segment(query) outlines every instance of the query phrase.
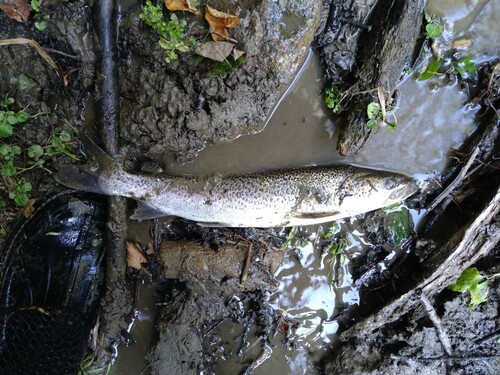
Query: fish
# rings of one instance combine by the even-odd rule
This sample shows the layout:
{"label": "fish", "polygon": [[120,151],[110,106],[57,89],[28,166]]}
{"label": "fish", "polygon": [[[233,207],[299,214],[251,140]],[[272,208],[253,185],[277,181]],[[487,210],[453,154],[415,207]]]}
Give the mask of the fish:
{"label": "fish", "polygon": [[372,211],[401,201],[416,192],[417,184],[411,177],[398,173],[346,165],[309,167],[275,170],[256,173],[225,175],[185,175],[132,173],[127,171],[90,139],[84,140],[85,153],[96,160],[79,165],[73,164],[65,165],[56,172],[55,179],[61,184],[74,189],[114,196],[121,196],[137,200],[139,205],[130,218],[138,220],[175,216],[194,221],[202,226],[215,227],[283,227],[319,224]]}

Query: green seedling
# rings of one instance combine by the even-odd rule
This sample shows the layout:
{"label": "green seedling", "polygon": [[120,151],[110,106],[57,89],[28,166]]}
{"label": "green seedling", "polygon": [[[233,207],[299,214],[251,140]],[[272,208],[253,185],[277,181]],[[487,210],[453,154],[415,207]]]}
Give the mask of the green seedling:
{"label": "green seedling", "polygon": [[425,71],[419,74],[417,79],[420,81],[424,81],[429,79],[439,74],[438,71],[441,67],[441,62],[438,60],[433,62],[428,65]]}
{"label": "green seedling", "polygon": [[40,6],[41,6],[40,1],[41,0],[31,0],[31,7],[34,13],[35,24],[35,28],[39,30],[40,31],[44,31],[47,27],[47,21],[50,20],[50,15],[45,14],[42,14]]}
{"label": "green seedling", "polygon": [[14,111],[10,110],[10,106],[15,102],[14,98],[6,97],[2,100],[0,100],[0,137],[4,138],[12,136],[13,132],[13,126],[26,122],[31,116],[23,110],[19,111]]}
{"label": "green seedling", "polygon": [[[34,169],[42,169],[50,173],[52,173],[45,165],[48,160],[64,155],[75,161],[80,159],[75,153],[72,133],[76,134],[76,130],[69,123],[64,123],[63,127],[52,131],[46,145],[34,144],[24,148],[15,143],[19,137],[15,137],[18,125],[32,119],[44,119],[48,121],[50,114],[45,112],[31,116],[26,111],[14,111],[11,107],[15,102],[14,98],[6,97],[0,101],[0,137],[4,139],[0,144],[0,178],[9,198],[19,206],[25,206],[29,201],[32,185],[23,174]],[[0,205],[7,203],[2,200]]]}
{"label": "green seedling", "polygon": [[35,86],[35,85],[34,81],[23,73],[16,77],[11,77],[10,82],[12,85],[16,86],[19,90],[24,91],[29,89]]}
{"label": "green seedling", "polygon": [[476,267],[472,267],[465,270],[455,283],[447,287],[453,291],[464,293],[468,292],[470,295],[470,302],[468,307],[471,308],[485,302],[487,298],[489,290],[489,282],[495,278],[500,276],[500,273],[487,276],[480,273]]}
{"label": "green seedling", "polygon": [[342,110],[342,101],[343,101],[345,97],[339,89],[335,86],[332,86],[325,89],[325,96],[324,100],[327,107],[331,109],[333,113],[337,114],[341,112]]}
{"label": "green seedling", "polygon": [[427,37],[431,39],[435,39],[439,37],[442,33],[444,30],[444,26],[442,20],[436,17],[427,13],[423,13],[425,14],[426,25],[425,28]]}
{"label": "green seedling", "polygon": [[340,225],[336,224],[338,223],[333,223],[328,229],[327,231],[323,233],[322,238],[325,240],[327,240],[333,237],[340,232]]}
{"label": "green seedling", "polygon": [[139,17],[144,23],[151,27],[156,31],[160,38],[158,43],[164,51],[165,59],[167,63],[171,62],[178,59],[180,53],[188,52],[193,47],[195,42],[193,38],[186,38],[185,31],[187,24],[186,20],[180,20],[175,14],[171,13],[169,22],[164,21],[162,7],[153,5],[151,1],[147,0]]}
{"label": "green seedling", "polygon": [[458,74],[463,78],[461,79],[467,78],[471,76],[475,73],[477,69],[473,59],[471,56],[467,56],[462,58],[457,61],[452,63],[452,65],[455,69]]}
{"label": "green seedling", "polygon": [[397,127],[397,121],[393,122],[389,122],[385,116],[379,103],[372,102],[367,105],[366,113],[368,118],[366,125],[369,129],[375,129],[379,123],[385,124],[386,128],[391,131],[395,131]]}

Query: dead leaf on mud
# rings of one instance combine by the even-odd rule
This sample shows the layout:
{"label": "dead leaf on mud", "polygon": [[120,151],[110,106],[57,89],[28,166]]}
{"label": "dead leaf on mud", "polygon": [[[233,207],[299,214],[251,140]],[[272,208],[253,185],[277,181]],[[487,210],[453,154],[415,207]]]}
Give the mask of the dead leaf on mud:
{"label": "dead leaf on mud", "polygon": [[28,203],[23,207],[22,212],[22,213],[25,218],[29,218],[31,216],[35,209],[34,206],[35,201],[36,203],[36,199],[29,199]]}
{"label": "dead leaf on mud", "polygon": [[142,251],[137,244],[131,242],[127,242],[127,265],[132,268],[139,270],[142,269],[142,264],[147,263],[148,261],[147,257],[144,255]]}
{"label": "dead leaf on mud", "polygon": [[210,59],[220,62],[222,62],[230,55],[234,48],[234,44],[227,42],[218,42],[210,41],[200,45],[196,50],[197,54]]}
{"label": "dead leaf on mud", "polygon": [[201,14],[200,13],[197,9],[190,4],[190,0],[164,0],[165,5],[169,11],[188,11],[197,15]]}
{"label": "dead leaf on mud", "polygon": [[30,9],[27,2],[24,0],[9,0],[5,1],[2,1],[2,4],[0,4],[0,9],[6,13],[8,17],[15,20],[19,22],[26,22],[30,15]]}
{"label": "dead leaf on mud", "polygon": [[209,25],[209,31],[214,41],[224,41],[228,39],[228,32],[227,28],[233,28],[237,25],[239,21],[238,17],[233,15],[216,10],[207,5],[206,4],[205,11],[205,18]]}
{"label": "dead leaf on mud", "polygon": [[232,52],[232,56],[234,60],[236,60],[241,57],[241,56],[245,54],[245,52],[237,49],[235,47]]}

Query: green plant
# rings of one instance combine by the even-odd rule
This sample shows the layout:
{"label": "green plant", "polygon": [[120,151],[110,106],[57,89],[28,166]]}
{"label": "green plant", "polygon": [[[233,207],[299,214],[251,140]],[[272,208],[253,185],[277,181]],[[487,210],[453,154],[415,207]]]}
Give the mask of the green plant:
{"label": "green plant", "polygon": [[436,17],[425,12],[424,14],[425,16],[426,24],[425,28],[426,32],[428,38],[435,39],[439,37],[442,33],[444,29],[444,26],[442,20]]}
{"label": "green plant", "polygon": [[470,299],[469,308],[472,308],[486,301],[489,290],[489,282],[495,278],[500,276],[500,273],[487,276],[480,273],[476,267],[472,267],[463,271],[461,275],[454,284],[447,287],[453,291],[464,293],[469,291]]}
{"label": "green plant", "polygon": [[434,76],[439,74],[438,71],[439,70],[441,66],[441,62],[438,60],[433,62],[428,65],[425,71],[419,74],[417,79],[420,81],[428,80]]}
{"label": "green plant", "polygon": [[76,133],[76,130],[68,123],[63,123],[63,126],[57,129],[53,129],[46,145],[33,144],[24,148],[14,142],[13,135],[15,135],[15,127],[12,125],[17,125],[32,119],[38,118],[48,120],[50,114],[44,112],[31,116],[24,111],[13,111],[10,106],[15,103],[13,98],[7,97],[0,101],[0,136],[6,140],[0,144],[0,175],[4,188],[8,193],[8,197],[12,200],[19,206],[25,206],[28,202],[30,193],[32,189],[32,185],[23,174],[28,171],[39,168],[49,172],[45,165],[48,160],[58,156],[64,155],[75,161],[79,159],[74,150],[71,132]]}
{"label": "green plant", "polygon": [[11,84],[17,86],[18,90],[24,91],[31,88],[35,85],[34,81],[23,73],[16,77],[11,77],[10,82]]}
{"label": "green plant", "polygon": [[177,54],[188,52],[194,45],[194,39],[190,37],[186,39],[185,30],[187,23],[185,20],[180,20],[175,14],[171,13],[169,23],[164,20],[162,9],[160,6],[156,6],[152,4],[151,0],[147,0],[139,17],[143,22],[154,29],[160,37],[159,42],[160,47],[164,50],[165,59],[167,63],[178,59],[179,55]]}
{"label": "green plant", "polygon": [[463,78],[466,78],[471,76],[475,73],[477,69],[473,59],[471,56],[467,56],[460,59],[452,63],[452,65],[460,76]]}
{"label": "green plant", "polygon": [[50,15],[46,14],[45,15],[41,13],[40,5],[40,0],[31,0],[31,7],[34,12],[35,26],[35,28],[39,30],[39,31],[43,31],[45,30],[47,26],[47,22],[50,18]]}
{"label": "green plant", "polygon": [[0,100],[0,137],[10,137],[13,133],[13,126],[19,124],[26,122],[30,117],[25,111],[13,111],[9,109],[10,105],[14,104],[15,100],[9,97],[6,97],[2,100]]}
{"label": "green plant", "polygon": [[341,112],[342,110],[342,101],[344,100],[345,96],[337,87],[333,85],[325,89],[325,97],[324,99],[326,106],[332,110],[332,112],[336,114]]}
{"label": "green plant", "polygon": [[397,126],[397,121],[391,122],[387,121],[387,119],[384,113],[380,104],[375,102],[372,102],[367,105],[366,113],[368,118],[366,125],[369,129],[374,129],[380,123],[385,124],[386,128],[392,131],[396,130]]}

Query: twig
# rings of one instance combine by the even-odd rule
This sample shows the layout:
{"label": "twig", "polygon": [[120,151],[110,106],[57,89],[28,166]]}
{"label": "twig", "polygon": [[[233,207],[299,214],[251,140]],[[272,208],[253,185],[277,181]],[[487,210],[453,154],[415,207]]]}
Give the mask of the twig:
{"label": "twig", "polygon": [[460,184],[470,168],[475,160],[475,159],[479,152],[479,146],[476,146],[466,164],[457,176],[445,190],[427,207],[427,212],[431,211],[436,208],[436,206],[450,194],[452,190],[456,188]]}
{"label": "twig", "polygon": [[390,358],[395,360],[414,361],[426,362],[439,361],[446,361],[450,360],[455,361],[481,360],[488,360],[500,358],[500,355],[482,356],[462,356],[440,357],[421,357],[399,356],[391,354]]}
{"label": "twig", "polygon": [[452,356],[452,352],[451,343],[447,334],[432,304],[428,298],[425,293],[422,293],[420,297],[421,300],[429,317],[433,324],[437,332],[438,337],[445,352],[448,356]]}
{"label": "twig", "polygon": [[242,284],[246,281],[248,274],[248,270],[249,268],[252,255],[252,250],[253,246],[251,243],[248,247],[246,257],[244,263],[242,272],[240,280],[240,284]]}
{"label": "twig", "polygon": [[39,43],[31,39],[23,38],[12,38],[10,39],[6,39],[0,40],[0,45],[27,45],[33,48],[55,71],[58,76],[63,82],[64,86],[68,86],[68,82],[62,71],[58,65],[46,51],[41,47]]}

